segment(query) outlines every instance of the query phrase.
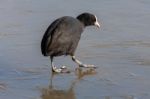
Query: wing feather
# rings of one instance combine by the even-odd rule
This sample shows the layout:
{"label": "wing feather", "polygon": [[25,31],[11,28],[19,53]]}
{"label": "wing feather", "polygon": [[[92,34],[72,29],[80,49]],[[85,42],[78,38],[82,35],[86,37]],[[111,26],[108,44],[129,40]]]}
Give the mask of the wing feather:
{"label": "wing feather", "polygon": [[52,36],[53,35],[55,30],[57,26],[60,21],[60,19],[58,19],[54,21],[47,29],[45,33],[41,42],[41,51],[44,56],[47,56],[47,46],[50,44]]}

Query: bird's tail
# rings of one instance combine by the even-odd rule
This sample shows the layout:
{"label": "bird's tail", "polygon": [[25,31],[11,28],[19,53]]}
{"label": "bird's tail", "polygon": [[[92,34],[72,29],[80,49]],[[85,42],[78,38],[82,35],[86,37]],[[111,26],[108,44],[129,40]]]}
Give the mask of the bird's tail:
{"label": "bird's tail", "polygon": [[41,43],[41,51],[44,56],[47,56],[46,51],[46,42],[45,35],[44,35],[42,40]]}

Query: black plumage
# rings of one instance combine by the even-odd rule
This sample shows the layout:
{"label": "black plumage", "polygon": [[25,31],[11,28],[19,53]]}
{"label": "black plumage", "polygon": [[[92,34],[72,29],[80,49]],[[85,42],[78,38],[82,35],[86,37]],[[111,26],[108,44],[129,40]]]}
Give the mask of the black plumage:
{"label": "black plumage", "polygon": [[[98,24],[96,16],[92,15],[94,14],[86,13],[84,13],[74,18],[70,16],[65,16],[57,19],[49,26],[44,35],[41,44],[41,50],[43,55],[45,56],[49,56],[51,57],[51,61],[53,61],[53,57],[57,56],[66,55],[74,56],[75,52],[76,49],[81,36],[81,34],[86,26],[95,25],[97,25],[99,27],[100,25]],[[56,66],[52,66],[52,69],[56,68],[54,67]],[[75,62],[76,62],[76,60],[72,58]],[[81,65],[80,63],[79,65]]]}
{"label": "black plumage", "polygon": [[78,20],[73,18],[74,17],[66,16],[61,18],[60,18],[56,20],[50,25],[45,33],[45,34],[42,40],[41,46],[42,54],[45,56],[55,56],[66,55],[70,54],[68,55],[73,55],[74,53],[80,38],[82,32],[84,28],[83,24],[81,24]]}

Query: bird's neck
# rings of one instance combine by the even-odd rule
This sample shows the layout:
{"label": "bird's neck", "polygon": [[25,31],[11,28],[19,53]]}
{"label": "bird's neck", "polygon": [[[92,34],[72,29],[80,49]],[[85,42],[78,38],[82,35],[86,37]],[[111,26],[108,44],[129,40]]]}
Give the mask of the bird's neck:
{"label": "bird's neck", "polygon": [[88,24],[86,22],[84,18],[78,17],[77,18],[84,27],[88,26]]}

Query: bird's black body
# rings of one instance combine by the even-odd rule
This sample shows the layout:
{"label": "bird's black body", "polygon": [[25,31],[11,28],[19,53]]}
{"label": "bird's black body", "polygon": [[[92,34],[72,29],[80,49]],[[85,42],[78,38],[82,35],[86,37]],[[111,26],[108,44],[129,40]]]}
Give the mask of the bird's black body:
{"label": "bird's black body", "polygon": [[88,65],[84,64],[75,58],[74,54],[81,36],[82,33],[85,27],[88,26],[94,25],[98,27],[100,27],[100,26],[97,20],[97,17],[92,14],[88,13],[84,13],[74,18],[69,16],[65,16],[57,19],[49,26],[44,35],[41,44],[41,50],[43,55],[46,56],[50,56],[51,61],[52,71],[60,73],[60,72],[64,72],[64,67],[59,69],[53,64],[53,57],[64,55],[69,55],[71,56],[73,61],[77,63],[80,67],[95,67],[92,65]]}
{"label": "bird's black body", "polygon": [[68,55],[73,55],[80,39],[81,34],[84,28],[83,24],[77,19],[74,18],[69,16],[65,16],[65,17],[60,18],[56,20],[49,26],[44,35],[42,41],[41,46],[42,54],[45,56],[57,56],[66,55],[70,54]]}

